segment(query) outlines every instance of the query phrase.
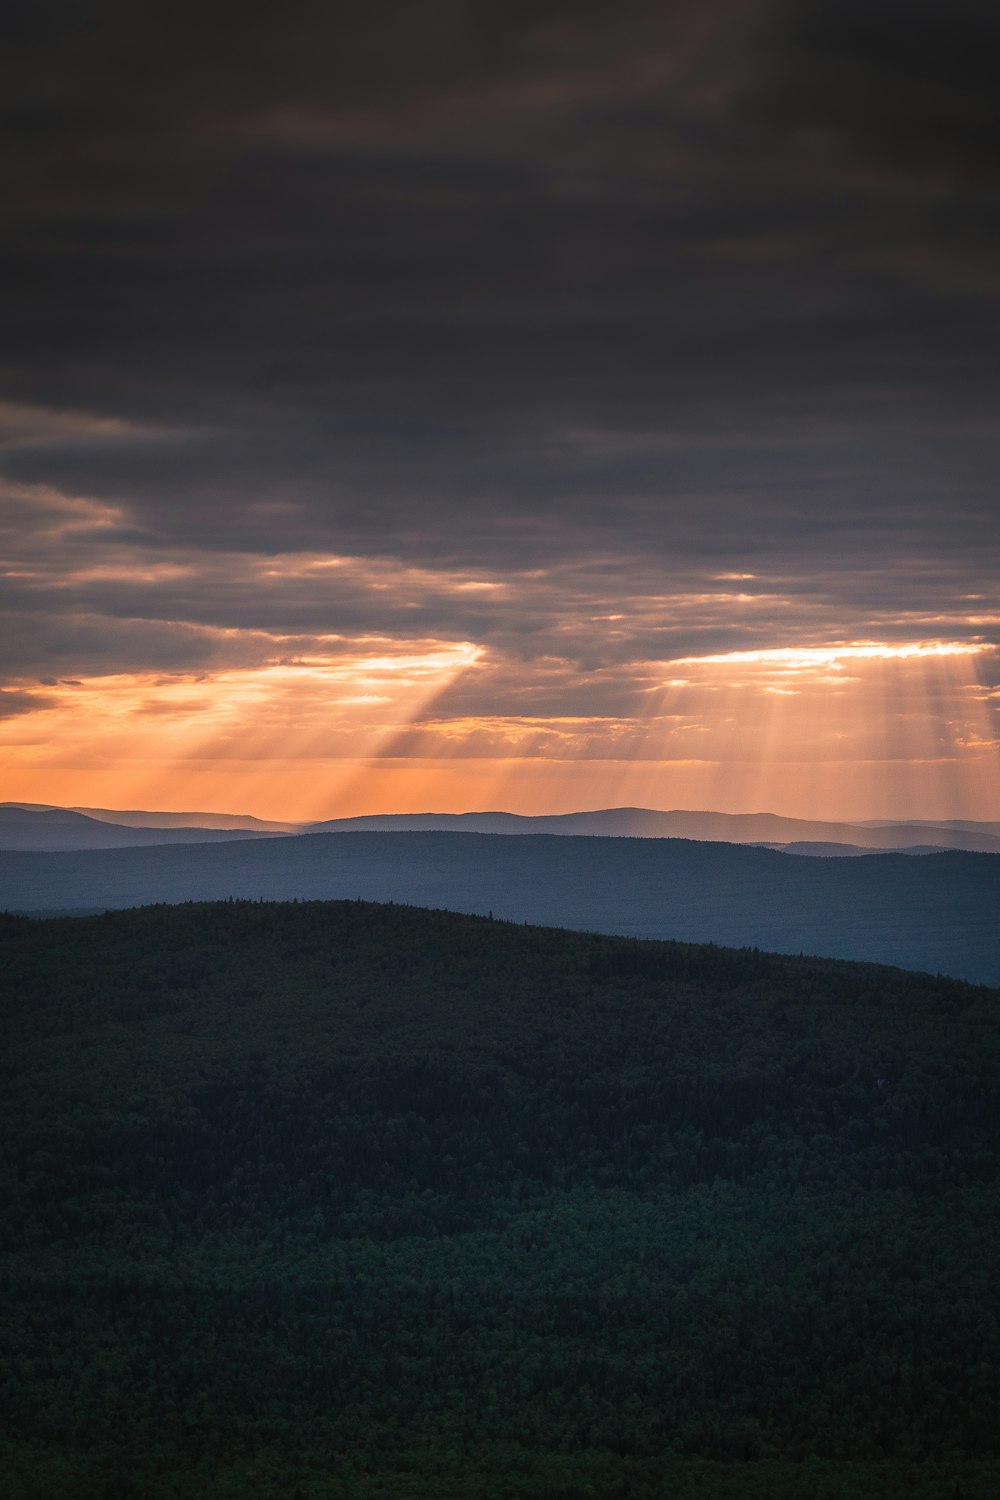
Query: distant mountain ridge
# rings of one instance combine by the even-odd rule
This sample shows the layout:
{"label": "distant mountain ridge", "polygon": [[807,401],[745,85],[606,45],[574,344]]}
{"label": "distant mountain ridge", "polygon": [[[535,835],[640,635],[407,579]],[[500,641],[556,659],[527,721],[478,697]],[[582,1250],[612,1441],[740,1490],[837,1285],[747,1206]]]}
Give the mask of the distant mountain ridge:
{"label": "distant mountain ridge", "polygon": [[820,857],[893,850],[927,853],[949,848],[1000,854],[1000,824],[962,820],[859,823],[796,819],[770,813],[731,814],[706,811],[618,808],[549,815],[525,815],[503,811],[367,815],[305,823],[258,819],[249,815],[55,807],[42,804],[0,803],[0,849],[64,850],[149,845],[165,842],[203,843],[236,838],[324,833],[449,831],[517,836],[534,834],[639,838],[678,838],[765,846]]}
{"label": "distant mountain ridge", "polygon": [[1000,984],[1000,860],[987,854],[956,851],[913,858],[898,852],[851,859],[797,857],[768,849],[705,841],[537,835],[515,838],[473,833],[353,832],[204,844],[57,853],[9,852],[0,857],[0,910],[48,912],[235,898],[280,900],[364,898],[635,937],[672,938],[886,963],[991,984]]}
{"label": "distant mountain ridge", "polygon": [[[868,824],[797,819],[770,813],[735,814],[684,810],[662,811],[638,808],[618,808],[575,813],[531,816],[505,812],[373,815],[317,822],[306,826],[308,832],[415,832],[448,831],[518,835],[547,834],[644,838],[683,838],[703,841],[779,845],[802,843],[849,845],[879,850],[934,846],[1000,854],[1000,832],[991,831],[996,825],[905,823]],[[933,826],[933,841],[927,836]]]}
{"label": "distant mountain ridge", "polygon": [[304,826],[301,822],[262,819],[252,815],[197,811],[172,811],[129,809],[113,809],[79,805],[64,807],[54,804],[8,801],[0,803],[0,811],[10,808],[26,811],[65,811],[81,814],[95,821],[139,828],[204,828],[222,830],[244,830],[257,833],[298,831]]}
{"label": "distant mountain ridge", "polygon": [[806,841],[796,841],[788,844],[759,844],[751,847],[769,848],[786,854],[810,857],[862,857],[889,853],[913,856],[951,852],[948,846],[939,844],[929,844],[909,845],[896,849],[881,846],[874,848],[849,844]]}
{"label": "distant mountain ridge", "polygon": [[154,846],[160,844],[203,844],[275,836],[262,829],[222,828],[177,825],[155,826],[133,826],[96,818],[72,809],[23,807],[10,804],[0,804],[0,850],[26,850],[49,852],[62,852]]}

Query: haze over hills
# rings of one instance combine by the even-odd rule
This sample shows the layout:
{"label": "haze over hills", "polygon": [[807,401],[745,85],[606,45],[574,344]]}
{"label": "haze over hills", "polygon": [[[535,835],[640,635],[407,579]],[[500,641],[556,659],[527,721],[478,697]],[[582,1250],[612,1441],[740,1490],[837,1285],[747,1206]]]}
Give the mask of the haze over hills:
{"label": "haze over hills", "polygon": [[141,810],[117,810],[77,806],[70,810],[84,814],[98,821],[107,822],[138,828],[167,828],[182,827],[260,833],[296,832],[302,825],[296,822],[267,820],[248,815],[188,811],[172,812]]}
{"label": "haze over hills", "polygon": [[116,809],[78,805],[63,808],[57,804],[7,801],[0,803],[0,814],[7,809],[18,809],[24,811],[63,811],[77,813],[99,822],[135,828],[197,828],[223,830],[243,830],[255,833],[298,831],[303,825],[297,822],[266,820],[251,815],[196,811],[177,812],[156,810]]}
{"label": "haze over hills", "polygon": [[949,846],[941,844],[918,844],[895,848],[883,846],[873,848],[851,844],[803,840],[784,844],[761,843],[753,846],[768,848],[792,855],[827,858],[836,857],[866,857],[874,854],[893,853],[911,856],[920,856],[935,853],[951,852]]}
{"label": "haze over hills", "polygon": [[[460,813],[380,814],[305,823],[260,819],[247,815],[194,812],[168,812],[79,807],[66,809],[43,804],[1,803],[0,808],[0,849],[63,849],[113,847],[164,842],[204,842],[207,835],[241,836],[335,832],[416,832],[447,831],[512,835],[543,834],[641,838],[674,838],[756,844],[819,856],[866,851],[908,850],[921,853],[948,848],[1000,853],[1000,824],[959,820],[862,823],[802,820],[769,813],[735,814],[700,811],[618,808],[550,815],[524,815],[502,811]],[[110,828],[134,830],[135,836],[109,833]]]}
{"label": "haze over hills", "polygon": [[50,912],[234,897],[276,900],[354,898],[401,903],[637,937],[674,938],[882,962],[988,983],[1000,983],[1000,859],[959,850],[915,859],[902,854],[872,855],[863,859],[812,859],[754,847],[685,840],[532,835],[516,838],[460,833],[382,833],[354,832],[212,844],[56,853],[8,852],[0,863],[0,910]]}
{"label": "haze over hills", "polygon": [[[503,916],[522,921],[636,936],[718,942],[890,963],[999,984],[1000,839],[986,825],[813,823],[773,815],[621,809],[537,817],[502,812],[371,816],[312,825],[281,824],[230,815],[75,810],[0,804],[0,908],[16,911],[86,910],[232,896],[289,900],[355,897]],[[226,828],[176,822],[188,816],[230,823]],[[959,848],[941,853],[946,839]]]}
{"label": "haze over hills", "polygon": [[[802,820],[769,813],[736,814],[683,810],[661,811],[638,808],[617,808],[555,815],[527,816],[505,812],[383,815],[329,820],[308,825],[311,832],[448,830],[480,833],[584,835],[641,838],[675,838],[781,846],[802,841],[884,850],[926,845],[1000,853],[1000,832],[993,831],[995,825],[967,825],[900,823],[863,824]],[[928,838],[929,826],[935,827],[933,841]]]}
{"label": "haze over hills", "polygon": [[[962,829],[1000,834],[1000,822],[963,819],[931,819],[910,818],[903,820],[910,827]],[[876,827],[885,826],[886,820],[861,820],[854,826],[867,827]]]}
{"label": "haze over hills", "polygon": [[112,849],[163,844],[203,844],[274,836],[263,829],[223,828],[184,825],[136,826],[93,817],[74,810],[57,808],[26,808],[4,803],[0,808],[0,850],[28,850],[60,852],[88,849]]}

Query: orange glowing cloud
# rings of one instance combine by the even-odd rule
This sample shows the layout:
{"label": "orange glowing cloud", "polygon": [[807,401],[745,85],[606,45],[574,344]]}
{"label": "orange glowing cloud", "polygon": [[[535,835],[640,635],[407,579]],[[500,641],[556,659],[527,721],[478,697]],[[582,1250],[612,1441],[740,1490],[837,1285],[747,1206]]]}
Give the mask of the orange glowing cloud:
{"label": "orange glowing cloud", "polygon": [[732,802],[733,787],[754,806],[827,805],[829,788],[855,787],[851,813],[862,816],[864,799],[885,791],[888,773],[937,809],[978,811],[997,760],[997,740],[991,731],[989,691],[979,683],[974,664],[985,648],[969,643],[932,642],[777,648],[681,658],[665,665],[660,687],[648,687],[641,715],[448,714],[449,693],[472,672],[486,693],[496,665],[474,643],[402,643],[380,638],[327,643],[327,652],[291,653],[260,666],[195,674],[125,674],[52,682],[37,703],[0,724],[8,796],[30,798],[53,786],[72,785],[72,801],[98,801],[109,784],[128,800],[191,803],[191,781],[240,789],[239,806],[291,817],[320,816],[339,809],[342,794],[358,797],[363,782],[379,785],[381,806],[408,806],[414,784],[437,789],[438,771],[451,776],[451,803],[456,785],[505,788],[525,806],[535,801],[529,782],[551,789],[553,778],[540,767],[556,765],[565,796],[592,798],[599,784],[618,795],[597,800],[634,800],[659,786],[653,802],[703,800],[720,807]]}
{"label": "orange glowing cloud", "polygon": [[486,698],[503,665],[472,642],[405,643],[369,638],[327,642],[327,651],[288,653],[261,666],[190,674],[125,674],[53,682],[34,705],[0,723],[7,798],[182,807],[196,800],[212,808],[302,819],[351,812],[502,805],[528,811],[623,803],[774,809],[804,814],[986,816],[996,810],[998,743],[991,721],[991,691],[980,683],[976,667],[986,648],[961,642],[873,643],[731,652],[664,663],[658,686],[652,673],[638,715],[456,712],[448,705],[471,693]]}
{"label": "orange glowing cloud", "polygon": [[[0,689],[0,797],[111,806],[139,802],[304,819],[353,812],[509,806],[514,810],[551,811],[624,802],[841,816],[1000,816],[996,698],[985,680],[998,659],[981,632],[993,618],[980,595],[956,595],[952,609],[885,617],[886,630],[837,639],[821,628],[824,605],[796,595],[790,581],[727,570],[667,578],[653,563],[587,558],[506,572],[308,551],[266,554],[159,547],[131,525],[126,508],[33,486],[6,485],[0,498],[6,584],[18,607],[7,616],[7,675]],[[44,424],[45,414],[18,412],[17,421]]]}
{"label": "orange glowing cloud", "polygon": [[821,647],[806,647],[800,646],[731,651],[714,655],[677,658],[677,664],[771,664],[794,671],[807,670],[821,666],[839,667],[844,661],[866,661],[870,660],[899,661],[928,658],[981,655],[993,648],[981,643],[931,641],[897,644],[863,642]]}
{"label": "orange glowing cloud", "polygon": [[4,756],[5,797],[29,800],[58,796],[98,801],[114,788],[113,805],[146,800],[164,808],[190,805],[190,790],[200,784],[231,809],[234,794],[241,807],[282,794],[289,818],[321,816],[340,784],[429,703],[455,674],[473,666],[481,653],[472,643],[405,643],[368,640],[340,646],[338,654],[301,656],[248,669],[196,674],[126,674],[56,682],[46,687],[39,707],[0,722],[0,748]]}

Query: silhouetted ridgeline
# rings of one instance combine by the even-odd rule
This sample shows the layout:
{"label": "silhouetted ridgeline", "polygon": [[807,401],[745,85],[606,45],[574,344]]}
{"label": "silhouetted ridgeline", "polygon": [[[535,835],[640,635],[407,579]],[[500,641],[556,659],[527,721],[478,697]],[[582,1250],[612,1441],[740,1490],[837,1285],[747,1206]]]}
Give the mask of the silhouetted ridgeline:
{"label": "silhouetted ridgeline", "polygon": [[402,1500],[662,1500],[993,1500],[1000,1491],[1000,1322],[994,1257],[1000,1231],[998,992],[877,967],[548,931],[438,912],[350,903],[159,907],[51,923],[0,917],[0,1205],[0,1445],[3,1500],[398,1498]]}
{"label": "silhouetted ridgeline", "polygon": [[127,823],[117,824],[70,809],[22,807],[10,804],[0,804],[0,850],[69,851],[73,850],[110,849],[180,843],[191,844],[214,843],[271,836],[265,827],[251,830],[237,828],[185,826],[174,823],[162,827],[132,826]]}
{"label": "silhouetted ridgeline", "polygon": [[768,813],[734,814],[696,811],[620,808],[552,815],[527,816],[508,812],[490,812],[366,815],[307,824],[269,822],[243,815],[55,807],[39,804],[0,803],[0,849],[62,850],[136,846],[169,842],[218,842],[235,832],[246,835],[350,832],[448,832],[678,838],[755,844],[817,854],[854,854],[900,850],[918,854],[944,848],[1000,853],[1000,823],[966,821],[857,824],[797,819]]}
{"label": "silhouetted ridgeline", "polygon": [[898,853],[848,860],[812,859],[744,846],[673,840],[431,833],[326,834],[187,848],[182,846],[57,854],[7,853],[0,855],[0,910],[74,909],[234,897],[278,899],[316,899],[364,897],[634,936],[706,941],[889,963],[1000,984],[1000,857],[958,851],[915,859]]}
{"label": "silhouetted ridgeline", "polygon": [[735,814],[687,810],[661,811],[628,807],[569,813],[529,816],[504,812],[490,812],[368,815],[328,820],[304,826],[303,832],[417,832],[438,831],[513,834],[542,834],[691,839],[781,846],[806,841],[884,852],[929,845],[982,852],[1000,852],[1000,825],[984,822],[840,823],[792,818],[769,813]]}

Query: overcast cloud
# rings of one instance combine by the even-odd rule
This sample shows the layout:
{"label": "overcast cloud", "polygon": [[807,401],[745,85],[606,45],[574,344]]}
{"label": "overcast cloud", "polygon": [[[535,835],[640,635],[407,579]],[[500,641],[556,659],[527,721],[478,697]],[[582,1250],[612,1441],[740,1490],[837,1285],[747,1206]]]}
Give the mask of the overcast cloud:
{"label": "overcast cloud", "polygon": [[256,16],[244,7],[22,1],[9,7],[0,74],[2,104],[0,462],[7,569],[3,606],[6,713],[29,712],[46,677],[250,666],[373,637],[474,642],[491,672],[454,712],[631,713],[649,684],[644,663],[755,646],[861,639],[998,641],[997,383],[1000,115],[994,70],[1000,15],[980,0],[837,0],[568,3],[286,4]]}

